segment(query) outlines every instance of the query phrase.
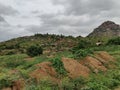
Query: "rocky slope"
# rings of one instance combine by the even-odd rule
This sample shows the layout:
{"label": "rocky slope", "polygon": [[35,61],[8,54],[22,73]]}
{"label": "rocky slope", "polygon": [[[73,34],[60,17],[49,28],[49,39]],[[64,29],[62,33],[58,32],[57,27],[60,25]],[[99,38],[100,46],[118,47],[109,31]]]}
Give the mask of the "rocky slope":
{"label": "rocky slope", "polygon": [[120,36],[120,25],[117,24],[111,21],[107,21],[103,23],[98,27],[99,28],[94,29],[94,31],[87,36],[89,37],[111,37]]}

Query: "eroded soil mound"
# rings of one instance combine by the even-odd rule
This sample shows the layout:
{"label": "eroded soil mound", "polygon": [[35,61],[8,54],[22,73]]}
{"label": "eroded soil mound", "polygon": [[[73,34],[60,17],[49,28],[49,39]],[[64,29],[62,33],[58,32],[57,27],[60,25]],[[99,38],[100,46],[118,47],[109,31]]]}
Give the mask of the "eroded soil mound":
{"label": "eroded soil mound", "polygon": [[110,55],[106,52],[104,51],[100,51],[96,53],[95,53],[94,57],[102,63],[104,63],[102,64],[108,68],[114,68],[115,67],[114,62],[115,64],[115,59]]}
{"label": "eroded soil mound", "polygon": [[53,81],[57,81],[56,76],[57,78],[57,74],[55,70],[52,66],[50,62],[44,62],[36,65],[37,69],[30,74],[31,77],[34,78],[39,82],[39,80],[44,79],[52,80]]}
{"label": "eroded soil mound", "polygon": [[102,71],[106,71],[108,69],[104,66],[103,65],[101,62],[94,58],[89,56],[88,56],[83,60],[82,61],[83,65],[88,66],[92,71],[93,72],[98,73],[96,72]]}
{"label": "eroded soil mound", "polygon": [[[109,66],[110,62],[114,62],[115,61],[113,57],[108,54],[107,52],[101,51],[96,53],[95,53],[94,57],[88,56],[82,60],[78,61],[73,59],[67,58],[62,58],[62,61],[64,65],[64,67],[68,73],[68,75],[70,78],[74,78],[82,76],[84,77],[88,77],[91,71],[92,72],[99,73],[97,72],[101,71],[105,72],[107,70],[107,66],[106,68],[105,64],[108,64]],[[57,81],[57,73],[53,67],[52,68],[52,63],[50,62],[44,62],[36,65],[37,69],[30,74],[31,77],[36,79],[38,81],[41,79],[49,78],[50,80]]]}
{"label": "eroded soil mound", "polygon": [[66,70],[67,70],[69,77],[74,78],[82,76],[84,77],[88,77],[89,76],[89,72],[90,72],[89,68],[88,68],[85,66],[81,64],[76,60],[75,60],[68,58],[63,58],[62,61]]}
{"label": "eroded soil mound", "polygon": [[13,82],[13,85],[10,87],[4,88],[1,90],[25,90],[23,88],[25,87],[25,83],[24,79],[20,79],[18,80]]}
{"label": "eroded soil mound", "polygon": [[111,62],[110,61],[114,62],[115,60],[113,57],[106,52],[104,51],[100,51],[95,54],[95,55],[107,62]]}

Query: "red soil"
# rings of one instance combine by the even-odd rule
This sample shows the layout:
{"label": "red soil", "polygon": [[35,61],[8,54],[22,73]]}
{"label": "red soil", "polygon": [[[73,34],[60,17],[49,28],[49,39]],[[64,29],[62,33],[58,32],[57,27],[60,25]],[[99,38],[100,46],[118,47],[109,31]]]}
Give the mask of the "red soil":
{"label": "red soil", "polygon": [[38,82],[43,79],[51,80],[57,82],[57,78],[56,80],[57,74],[54,68],[52,67],[50,62],[44,62],[39,64],[38,64],[35,66],[39,69],[37,69],[30,74],[31,77],[36,79],[37,81]]}
{"label": "red soil", "polygon": [[99,71],[106,71],[108,69],[104,66],[103,65],[101,62],[94,58],[89,56],[88,56],[83,60],[81,62],[82,64],[89,67],[90,68],[96,73]]}
{"label": "red soil", "polygon": [[72,78],[81,77],[79,76],[88,77],[89,76],[89,72],[90,72],[89,68],[88,68],[85,66],[81,64],[76,60],[75,60],[68,58],[63,58],[62,61],[66,70],[68,71],[68,76]]}
{"label": "red soil", "polygon": [[110,55],[106,52],[104,51],[99,51],[101,52],[97,52],[96,55],[97,56],[101,58],[106,62],[112,61],[113,62],[116,60]]}

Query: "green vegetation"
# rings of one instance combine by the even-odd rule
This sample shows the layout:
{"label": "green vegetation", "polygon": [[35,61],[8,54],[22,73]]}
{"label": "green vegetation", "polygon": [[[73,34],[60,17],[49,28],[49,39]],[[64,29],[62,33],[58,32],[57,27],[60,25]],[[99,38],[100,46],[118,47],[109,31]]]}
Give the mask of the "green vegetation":
{"label": "green vegetation", "polygon": [[[102,46],[95,46],[95,42],[98,40],[94,41],[93,39],[86,38],[84,39],[80,37],[75,38],[71,36],[67,37],[60,35],[52,35],[44,34],[46,35],[39,34],[35,34],[37,35],[29,37],[15,39],[6,42],[0,43],[0,56],[1,54],[0,58],[0,90],[1,90],[6,87],[11,87],[13,84],[13,82],[22,79],[26,82],[25,83],[24,90],[112,90],[118,86],[120,86],[120,39],[118,38],[110,39],[109,41],[107,38]],[[68,76],[69,72],[67,72],[61,59],[63,57],[69,58],[73,58],[79,60],[89,55],[94,55],[93,53],[96,51],[106,51],[110,54],[116,58],[115,66],[117,66],[115,68],[111,69],[109,69],[105,72],[100,72],[96,74],[96,73],[91,72],[91,74],[89,78],[78,77],[73,79]],[[34,78],[30,76],[33,71],[41,69],[41,67],[39,67],[40,62],[41,63],[47,61],[48,61],[52,63],[52,65],[51,65],[56,71],[58,75],[59,76],[54,78],[62,79],[61,80],[59,84],[49,80],[50,79],[40,80],[38,81]],[[47,67],[47,65],[43,71],[46,71]],[[37,76],[40,73],[36,73]],[[43,54],[43,50],[45,51]]]}
{"label": "green vegetation", "polygon": [[93,54],[93,50],[91,49],[79,49],[81,50],[76,50],[76,52],[74,54],[74,58],[76,59],[79,58],[77,59],[85,57],[91,54]]}
{"label": "green vegetation", "polygon": [[73,50],[71,50],[74,54],[77,50],[86,49],[92,47],[93,45],[90,41],[86,40],[80,40],[78,44],[78,45],[71,49]]}
{"label": "green vegetation", "polygon": [[32,57],[36,56],[40,56],[38,55],[43,54],[43,49],[39,46],[30,46],[27,50],[27,54]]}
{"label": "green vegetation", "polygon": [[[28,56],[24,54],[19,55],[14,55],[0,56],[0,62],[1,60],[0,67],[0,86],[1,88],[11,86],[14,80],[20,80],[18,79],[23,78],[27,81],[28,80],[30,79],[30,80],[31,82],[26,82],[25,90],[60,90],[60,89],[67,90],[103,90],[112,90],[116,87],[120,85],[120,70],[119,72],[120,66],[120,55],[119,57],[120,51],[119,52],[120,46],[105,46],[107,47],[102,46],[100,47],[96,47],[93,49],[97,50],[105,50],[107,51],[117,59],[117,60],[116,64],[117,68],[108,70],[106,73],[102,72],[101,72],[97,74],[91,74],[91,77],[87,80],[84,78],[80,77],[73,79],[71,79],[66,76],[67,74],[66,70],[64,68],[63,63],[62,63],[60,58],[57,57],[57,55],[61,57],[65,55],[68,56],[70,54],[73,55],[69,52],[57,53],[56,58],[55,57],[51,60],[44,55],[42,55],[37,57],[31,58],[34,59],[29,61],[29,60]],[[37,69],[33,66],[41,62],[45,61],[49,61],[49,59],[52,63],[52,65],[58,73],[58,74],[63,76],[62,83],[59,85],[49,81],[49,80],[42,81],[39,83],[38,83],[34,80],[29,78],[29,73],[34,70]],[[15,72],[19,72],[16,74],[11,74],[11,75],[8,73],[12,71],[10,70],[18,70]],[[27,59],[28,57],[28,60],[24,60]],[[92,49],[94,48],[90,48]],[[66,53],[70,53],[68,54]],[[10,62],[11,61],[13,62]]]}
{"label": "green vegetation", "polygon": [[55,69],[60,75],[66,75],[67,73],[67,71],[66,71],[62,62],[60,58],[55,58],[51,60],[52,64],[52,65]]}
{"label": "green vegetation", "polygon": [[116,37],[118,38],[113,38],[108,41],[107,45],[120,45],[120,37]]}

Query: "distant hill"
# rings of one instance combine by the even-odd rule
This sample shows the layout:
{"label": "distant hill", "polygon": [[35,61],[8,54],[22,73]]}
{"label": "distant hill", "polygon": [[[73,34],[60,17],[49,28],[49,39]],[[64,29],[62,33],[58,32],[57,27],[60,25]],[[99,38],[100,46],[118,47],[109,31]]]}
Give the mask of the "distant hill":
{"label": "distant hill", "polygon": [[95,30],[91,33],[86,37],[115,37],[120,36],[120,25],[113,23],[115,22],[109,21],[105,21],[107,22],[102,23],[100,26],[95,29],[93,29]]}
{"label": "distant hill", "polygon": [[41,46],[44,50],[44,53],[52,53],[61,51],[68,50],[75,46],[80,41],[78,40],[82,38],[81,36],[74,38],[76,37],[68,36],[59,35],[51,34],[36,34],[32,36],[27,36],[16,38],[3,42],[0,43],[0,55],[4,55],[8,54],[9,56],[9,54],[18,53],[24,53],[26,52],[26,48],[27,48],[32,45],[37,45]]}

